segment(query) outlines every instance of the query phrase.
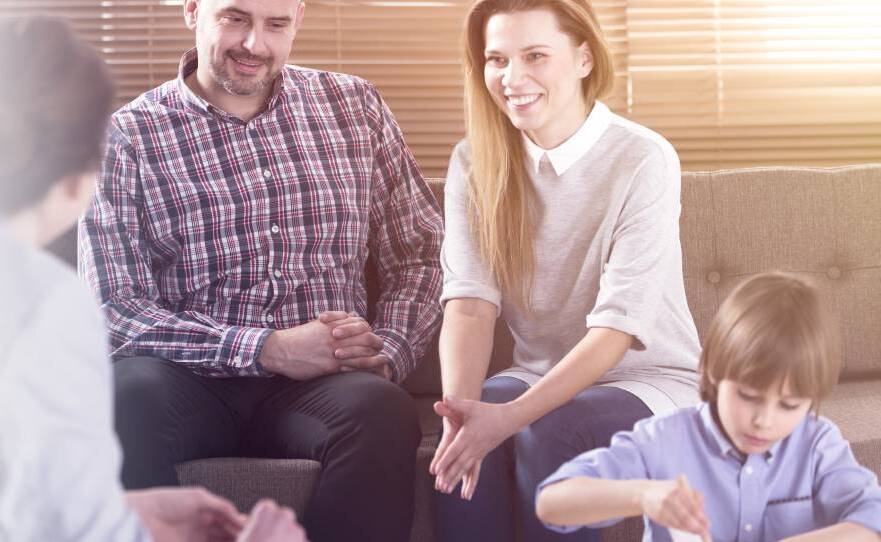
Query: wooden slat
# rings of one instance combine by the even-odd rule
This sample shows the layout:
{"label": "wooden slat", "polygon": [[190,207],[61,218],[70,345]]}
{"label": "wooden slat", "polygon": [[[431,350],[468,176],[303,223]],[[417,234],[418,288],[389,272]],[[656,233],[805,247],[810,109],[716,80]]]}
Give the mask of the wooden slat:
{"label": "wooden slat", "polygon": [[[604,0],[593,3],[614,54],[616,73],[614,93],[605,99],[612,109],[666,135],[678,149],[685,169],[781,164],[826,165],[881,160],[881,14],[881,1],[872,0]],[[290,61],[306,66],[356,74],[376,84],[394,112],[425,174],[443,176],[451,147],[463,136],[460,35],[467,4],[465,0],[415,2],[408,0],[309,0],[305,22],[296,40]],[[181,54],[194,44],[193,33],[184,27],[180,0],[1,0],[0,15],[47,13],[67,18],[78,33],[102,52],[116,78],[119,104],[175,76]]]}

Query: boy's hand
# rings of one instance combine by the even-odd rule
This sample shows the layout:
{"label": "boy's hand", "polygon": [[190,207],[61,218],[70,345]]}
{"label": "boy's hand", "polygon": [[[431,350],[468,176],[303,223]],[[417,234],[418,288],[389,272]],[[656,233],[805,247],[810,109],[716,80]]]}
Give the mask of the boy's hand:
{"label": "boy's hand", "polygon": [[710,541],[709,526],[709,521],[704,513],[703,498],[699,492],[689,487],[684,475],[680,475],[677,481],[660,481],[652,483],[646,491],[641,495],[641,505],[644,513],[653,521],[666,527],[689,532],[700,535],[705,542]]}

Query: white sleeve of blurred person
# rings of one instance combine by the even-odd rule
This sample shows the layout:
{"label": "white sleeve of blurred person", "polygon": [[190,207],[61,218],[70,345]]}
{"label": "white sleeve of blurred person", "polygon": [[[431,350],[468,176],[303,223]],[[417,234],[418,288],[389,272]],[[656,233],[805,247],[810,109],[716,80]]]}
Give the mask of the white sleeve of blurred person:
{"label": "white sleeve of blurred person", "polygon": [[102,323],[93,298],[71,270],[49,256],[18,244],[3,233],[0,239],[0,252],[3,264],[0,270],[0,288],[3,305],[0,330],[0,517],[0,540],[144,540],[149,538],[136,514],[126,505],[118,478],[121,456],[112,425],[112,385]]}
{"label": "white sleeve of blurred person", "polygon": [[162,488],[124,493],[118,479],[121,457],[112,422],[112,379],[102,321],[92,296],[70,268],[37,249],[23,246],[0,229],[0,296],[5,302],[0,318],[0,540],[21,541],[169,541],[303,541],[307,540],[292,511],[269,502],[259,503],[249,519],[239,513],[231,503],[200,488]]}
{"label": "white sleeve of blurred person", "polygon": [[291,510],[267,501],[259,504],[249,518],[238,512],[231,502],[198,488],[164,488],[124,492],[119,481],[121,454],[113,426],[113,385],[104,324],[93,296],[69,267],[40,250],[74,223],[93,195],[96,180],[89,170],[98,159],[101,136],[112,98],[112,87],[101,59],[60,20],[44,17],[0,17],[0,73],[17,73],[16,79],[0,87],[0,541],[132,541],[153,539],[162,542],[240,541],[247,542],[302,541],[306,539]]}
{"label": "white sleeve of blurred person", "polygon": [[260,503],[250,518],[240,514],[230,502],[198,488],[164,488],[124,493],[118,478],[122,455],[113,429],[112,379],[103,322],[94,299],[70,268],[39,249],[73,221],[93,191],[93,180],[89,174],[66,177],[53,185],[39,202],[12,215],[0,229],[0,294],[4,304],[0,317],[0,540],[107,541],[147,540],[192,542],[236,539],[249,542],[283,540],[295,542],[306,540],[292,510],[267,502]]}

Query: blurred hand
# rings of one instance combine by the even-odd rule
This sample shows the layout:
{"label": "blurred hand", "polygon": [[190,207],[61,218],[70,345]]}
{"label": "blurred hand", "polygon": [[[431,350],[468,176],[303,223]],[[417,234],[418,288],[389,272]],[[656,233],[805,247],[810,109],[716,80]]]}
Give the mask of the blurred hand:
{"label": "blurred hand", "polygon": [[265,499],[257,503],[252,510],[244,529],[235,542],[308,542],[305,532],[298,523],[294,511],[286,507],[281,507],[271,500]]}
{"label": "blurred hand", "polygon": [[201,488],[156,488],[152,489],[126,492],[126,500],[139,516],[155,542],[219,542],[233,541],[245,525],[246,517],[240,514],[232,503]]}

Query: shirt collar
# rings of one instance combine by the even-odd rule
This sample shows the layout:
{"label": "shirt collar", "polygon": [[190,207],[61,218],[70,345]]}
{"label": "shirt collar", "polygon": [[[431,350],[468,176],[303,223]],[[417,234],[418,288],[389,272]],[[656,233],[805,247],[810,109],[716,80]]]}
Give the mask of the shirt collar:
{"label": "shirt collar", "polygon": [[[707,402],[700,405],[700,421],[705,430],[714,449],[719,455],[731,457],[738,460],[742,463],[746,461],[747,457],[735,447],[724,434],[714,418],[711,407]],[[780,448],[783,438],[773,444],[763,455],[765,461],[771,461]]]}
{"label": "shirt collar", "polygon": [[547,150],[540,147],[530,140],[525,132],[521,132],[525,147],[535,174],[537,174],[542,157],[546,155],[557,176],[561,175],[583,156],[600,138],[611,122],[611,112],[605,104],[596,101],[591,111],[579,129],[570,137],[555,148]]}
{"label": "shirt collar", "polygon": [[[198,59],[196,47],[186,51],[180,60],[177,79],[177,85],[180,96],[185,105],[197,112],[212,115],[228,116],[227,113],[196,94],[186,83],[185,79],[197,69]],[[277,77],[268,105],[264,111],[268,111],[275,107],[283,94],[282,89],[290,88],[291,81],[286,69],[281,69],[281,77]]]}

